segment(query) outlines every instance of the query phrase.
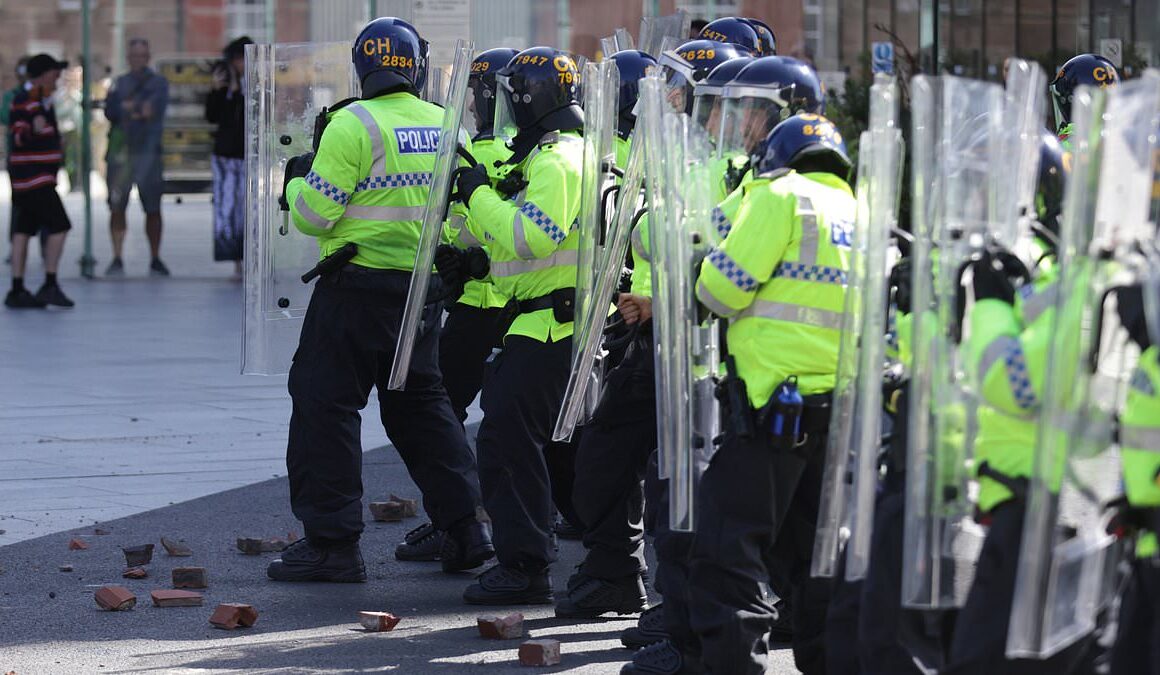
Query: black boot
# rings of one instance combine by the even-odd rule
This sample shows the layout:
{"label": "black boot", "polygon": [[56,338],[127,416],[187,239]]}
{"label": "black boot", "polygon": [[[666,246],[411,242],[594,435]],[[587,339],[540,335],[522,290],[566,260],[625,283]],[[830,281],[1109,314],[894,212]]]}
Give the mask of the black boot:
{"label": "black boot", "polygon": [[641,575],[635,574],[617,579],[602,579],[582,574],[575,584],[570,582],[566,596],[556,604],[555,615],[562,618],[596,618],[608,612],[614,612],[618,614],[632,614],[640,612],[647,608],[647,596]]}
{"label": "black boot", "polygon": [[440,552],[440,558],[444,572],[456,572],[476,568],[495,556],[495,549],[492,543],[488,524],[480,522],[473,518],[464,523],[451,528],[444,536]]}
{"label": "black boot", "polygon": [[664,620],[663,605],[659,604],[646,609],[640,616],[637,625],[626,629],[621,634],[621,641],[624,646],[630,649],[640,649],[656,642],[669,639],[669,635],[664,627]]}
{"label": "black boot", "polygon": [[466,589],[463,595],[465,603],[479,605],[515,605],[552,604],[553,598],[550,578],[546,568],[536,572],[528,572],[498,564],[483,572],[478,578],[477,582]]}
{"label": "black boot", "polygon": [[404,541],[395,548],[395,559],[402,561],[415,561],[428,562],[440,560],[440,554],[443,544],[445,533],[435,528],[432,523],[428,522],[408,532],[405,536]]}
{"label": "black boot", "polygon": [[338,546],[322,548],[314,546],[305,539],[299,539],[283,551],[281,558],[272,561],[267,568],[267,577],[279,581],[365,582],[367,577],[360,549],[357,543],[351,543]]}
{"label": "black boot", "polygon": [[637,675],[641,674],[656,675],[698,675],[705,671],[697,664],[691,663],[679,649],[669,641],[665,640],[655,643],[636,652],[631,662],[622,667],[620,675]]}

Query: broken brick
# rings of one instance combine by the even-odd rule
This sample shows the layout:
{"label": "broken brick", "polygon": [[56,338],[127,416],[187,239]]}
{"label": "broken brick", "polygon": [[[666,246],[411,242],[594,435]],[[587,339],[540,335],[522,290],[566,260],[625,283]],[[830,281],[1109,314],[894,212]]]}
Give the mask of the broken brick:
{"label": "broken brick", "polygon": [[190,591],[180,590],[152,590],[151,597],[155,607],[180,607],[203,606],[203,598],[202,594]]}
{"label": "broken brick", "polygon": [[95,528],[93,532],[94,536],[95,535],[101,536],[110,534],[110,531],[100,528]]}
{"label": "broken brick", "polygon": [[209,620],[211,624],[218,628],[230,630],[240,627],[251,627],[257,621],[258,613],[252,606],[238,603],[221,603],[215,609]]}
{"label": "broken brick", "polygon": [[70,572],[74,571],[74,567],[71,565],[65,564],[67,565],[61,565],[58,569],[62,572]]}
{"label": "broken brick", "polygon": [[363,611],[359,613],[359,621],[367,631],[374,632],[380,632],[391,631],[400,622],[400,618],[392,614],[384,612],[377,612]]}
{"label": "broken brick", "polygon": [[127,589],[121,586],[110,585],[100,588],[95,592],[94,596],[97,603],[102,609],[113,611],[123,611],[131,609],[136,605],[136,598],[134,594]]}
{"label": "broken brick", "polygon": [[561,662],[560,641],[551,639],[527,640],[520,645],[518,653],[520,664],[526,666],[547,666],[556,665]]}
{"label": "broken brick", "polygon": [[147,544],[139,546],[130,547],[122,549],[126,559],[127,566],[130,567],[142,566],[151,562],[154,546],[153,544]]}
{"label": "broken brick", "polygon": [[135,579],[142,579],[148,576],[146,569],[142,567],[131,567],[123,571],[122,575],[124,578]]}
{"label": "broken brick", "polygon": [[523,624],[524,618],[521,613],[514,613],[506,617],[482,616],[477,618],[478,629],[481,637],[485,639],[506,640],[519,638],[523,636]]}
{"label": "broken brick", "polygon": [[192,556],[192,550],[182,542],[171,540],[165,537],[161,537],[161,543],[169,556],[178,557],[185,557]]}
{"label": "broken brick", "polygon": [[207,587],[207,578],[206,569],[201,567],[177,567],[172,570],[172,579],[174,588],[183,588],[202,589]]}
{"label": "broken brick", "polygon": [[264,553],[279,552],[283,550],[289,545],[289,541],[276,537],[274,538],[261,539],[255,538],[237,538],[236,543],[238,550],[247,555],[256,555]]}
{"label": "broken brick", "polygon": [[389,500],[403,505],[404,517],[409,518],[418,516],[418,500],[414,499],[407,499],[391,494]]}
{"label": "broken brick", "polygon": [[374,520],[382,522],[399,522],[403,520],[405,515],[405,505],[399,502],[393,501],[385,502],[370,502],[369,507],[370,511]]}
{"label": "broken brick", "polygon": [[85,550],[89,548],[88,544],[82,540],[75,538],[69,541],[68,548],[70,550]]}

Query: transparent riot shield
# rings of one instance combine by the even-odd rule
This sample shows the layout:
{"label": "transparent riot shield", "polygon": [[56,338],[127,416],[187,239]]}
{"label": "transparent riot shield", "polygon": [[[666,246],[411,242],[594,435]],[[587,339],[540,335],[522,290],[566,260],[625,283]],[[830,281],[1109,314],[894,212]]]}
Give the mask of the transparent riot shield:
{"label": "transparent riot shield", "polygon": [[[593,384],[599,389],[596,365],[613,290],[612,286],[602,293],[606,277],[613,273],[618,278],[625,252],[621,251],[618,258],[609,258],[609,242],[603,236],[603,208],[602,197],[612,178],[608,168],[614,157],[613,144],[619,87],[619,73],[614,61],[606,60],[598,64],[590,62],[586,65],[584,96],[585,121],[580,211],[578,218],[579,244],[576,287],[576,315],[578,319],[574,324],[572,370],[553,435],[554,440],[568,440],[578,423],[582,423],[591,396],[585,394]],[[623,243],[627,245],[627,231]]]}
{"label": "transparent riot shield", "polygon": [[350,61],[350,45],[343,43],[260,44],[246,47],[246,160],[247,178],[245,274],[245,314],[242,373],[272,375],[288,373],[312,289],[299,278],[318,262],[319,252],[316,240],[297,231],[289,222],[289,212],[279,209],[285,163],[291,157],[311,151],[316,117],[323,107],[356,95],[358,88]]}
{"label": "transparent riot shield", "polygon": [[415,342],[419,334],[421,317],[426,303],[435,250],[438,245],[452,182],[453,172],[457,165],[457,151],[466,105],[467,84],[474,47],[470,41],[459,40],[456,46],[448,92],[444,107],[444,113],[420,238],[388,384],[390,390],[404,390]]}
{"label": "transparent riot shield", "polygon": [[690,30],[691,18],[685,11],[681,10],[673,14],[662,16],[645,16],[641,19],[639,49],[650,55],[659,55],[665,47],[666,40],[678,44],[685,41]]}
{"label": "transparent riot shield", "polygon": [[613,35],[601,39],[601,51],[605,59],[618,52],[635,48],[633,38],[627,29],[621,27],[616,29]]}
{"label": "transparent riot shield", "polygon": [[996,135],[999,140],[996,156],[1004,159],[990,171],[990,186],[991,204],[990,229],[992,241],[1026,260],[1030,257],[1026,247],[1031,242],[1029,220],[1035,213],[1034,202],[1041,148],[1042,121],[1045,114],[1045,98],[1041,96],[1028,96],[1026,92],[1042,92],[1047,86],[1047,76],[1037,63],[1012,58],[1007,64],[1008,72],[1004,94],[1003,124]]}
{"label": "transparent riot shield", "polygon": [[948,76],[937,78],[917,77],[912,82],[913,189],[916,226],[912,286],[914,355],[912,367],[907,502],[904,537],[903,604],[915,608],[946,608],[962,606],[973,576],[973,566],[982,542],[982,532],[974,522],[969,461],[973,453],[978,399],[968,380],[960,350],[961,328],[958,301],[964,267],[988,245],[992,207],[988,173],[1002,145],[995,132],[1002,127],[1003,91],[999,85]]}
{"label": "transparent riot shield", "polygon": [[1149,217],[1156,138],[1153,131],[1160,116],[1160,72],[1146,71],[1144,76],[1106,90],[1082,90],[1073,100],[1073,163],[1068,182],[1061,228],[1060,284],[1039,413],[1039,433],[1028,498],[1007,647],[1008,656],[1046,658],[1094,631],[1098,614],[1114,596],[1110,574],[1114,539],[1107,534],[1105,505],[1119,493],[1120,459],[1112,437],[1115,421],[1136,355],[1121,339],[1113,339],[1116,313],[1109,301],[1113,288],[1140,280],[1149,262],[1141,252],[1156,235]]}

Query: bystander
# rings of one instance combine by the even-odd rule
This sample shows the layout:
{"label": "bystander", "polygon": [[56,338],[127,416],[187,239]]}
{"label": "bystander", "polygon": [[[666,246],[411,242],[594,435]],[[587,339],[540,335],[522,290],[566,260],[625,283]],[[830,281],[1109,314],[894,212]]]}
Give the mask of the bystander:
{"label": "bystander", "polygon": [[214,224],[214,261],[234,261],[234,280],[242,280],[242,272],[246,189],[243,86],[245,59],[245,45],[254,43],[249,37],[240,37],[228,44],[223,51],[223,60],[214,67],[214,89],[207,95],[205,113],[206,120],[216,125],[212,158]]}

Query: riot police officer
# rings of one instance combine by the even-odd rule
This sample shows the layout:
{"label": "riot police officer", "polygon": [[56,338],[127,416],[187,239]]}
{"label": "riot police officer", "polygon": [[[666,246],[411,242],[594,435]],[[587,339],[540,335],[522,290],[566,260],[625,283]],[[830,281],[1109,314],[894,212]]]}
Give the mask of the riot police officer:
{"label": "riot police officer", "polygon": [[748,17],[743,20],[751,25],[757,33],[759,40],[759,51],[758,56],[771,56],[777,54],[776,45],[776,38],[771,27],[763,21],[755,18]]}
{"label": "riot police officer", "polygon": [[510,177],[517,176],[514,192],[497,192],[481,165],[458,175],[457,190],[469,213],[465,226],[472,235],[489,246],[490,274],[499,291],[517,300],[519,312],[505,336],[503,349],[493,360],[484,381],[481,403],[484,413],[476,444],[485,507],[494,525],[498,562],[463,592],[465,601],[472,604],[549,604],[553,599],[548,567],[556,558],[552,537],[552,492],[545,453],[569,377],[579,236],[573,225],[579,213],[583,147],[582,138],[583,117],[577,94],[579,72],[569,54],[545,46],[519,52],[498,74],[496,134],[511,133]]}
{"label": "riot police officer", "polygon": [[[475,518],[480,500],[476,465],[462,429],[451,410],[437,367],[437,322],[441,308],[436,302],[426,308],[425,327],[417,341],[405,391],[390,391],[386,387],[419,238],[443,111],[417,97],[427,77],[427,45],[412,26],[395,18],[380,18],[368,24],[355,40],[352,55],[363,98],[333,112],[319,142],[316,156],[294,157],[287,168],[286,198],[296,228],[317,239],[324,258],[353,243],[358,251],[348,263],[318,280],[308,307],[288,385],[293,402],[287,453],[292,508],[305,527],[305,538],[291,546],[267,568],[269,578],[284,581],[364,581],[366,575],[358,543],[362,529],[360,415],[372,387],[379,387],[381,422],[423,494],[424,506],[437,528],[448,533],[441,554],[444,571],[474,568],[495,554],[486,525]],[[399,134],[397,130],[418,128],[419,133]]]}
{"label": "riot police officer", "polygon": [[[748,19],[737,17],[722,17],[707,24],[700,32],[699,38],[736,45],[751,56],[763,56],[763,41],[757,27]],[[769,32],[772,37],[772,31]]]}
{"label": "riot police officer", "polygon": [[1056,132],[1065,149],[1070,150],[1069,138],[1073,127],[1071,117],[1072,100],[1078,86],[1094,86],[1104,88],[1119,83],[1119,75],[1114,65],[1103,56],[1095,54],[1080,54],[1067,61],[1050,84],[1049,89],[1053,104],[1056,123]]}

